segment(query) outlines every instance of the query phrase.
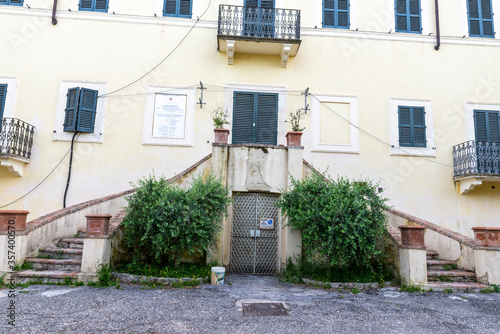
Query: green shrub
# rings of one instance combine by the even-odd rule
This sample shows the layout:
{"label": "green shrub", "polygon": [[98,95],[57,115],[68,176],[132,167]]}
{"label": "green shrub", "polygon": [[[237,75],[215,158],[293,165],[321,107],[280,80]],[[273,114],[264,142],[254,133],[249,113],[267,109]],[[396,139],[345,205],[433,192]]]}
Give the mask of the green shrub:
{"label": "green shrub", "polygon": [[293,189],[283,194],[279,203],[282,213],[288,217],[288,224],[292,229],[301,231],[304,250],[307,260],[313,262],[324,260],[325,264],[331,267],[347,268],[351,271],[360,271],[373,274],[377,263],[384,254],[377,244],[386,233],[384,212],[386,199],[381,197],[377,190],[377,185],[367,180],[352,182],[345,178],[334,180],[317,173],[313,174],[304,180],[292,179]]}
{"label": "green shrub", "polygon": [[124,222],[124,242],[135,250],[135,261],[145,260],[150,263],[154,261],[158,263],[172,263],[178,267],[182,254],[186,253],[190,255],[202,253],[207,250],[220,230],[218,219],[223,215],[227,215],[227,207],[230,201],[228,188],[218,179],[211,175],[204,178],[195,178],[190,188],[186,190],[175,184],[169,182],[163,177],[157,179],[153,176],[139,180],[137,185],[135,185],[136,191],[128,200],[129,204]]}

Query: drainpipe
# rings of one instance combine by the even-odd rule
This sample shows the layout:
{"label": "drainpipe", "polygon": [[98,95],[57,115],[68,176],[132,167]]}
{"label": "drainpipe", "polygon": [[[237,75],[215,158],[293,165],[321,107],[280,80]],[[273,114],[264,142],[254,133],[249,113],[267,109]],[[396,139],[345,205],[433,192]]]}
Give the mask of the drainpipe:
{"label": "drainpipe", "polygon": [[438,51],[440,47],[441,42],[440,39],[440,33],[439,14],[439,9],[438,0],[435,0],[435,11],[436,29],[436,33],[437,43],[434,47],[435,50]]}
{"label": "drainpipe", "polygon": [[57,0],[54,0],[53,8],[52,13],[52,24],[55,25],[58,23],[56,16],[57,4]]}

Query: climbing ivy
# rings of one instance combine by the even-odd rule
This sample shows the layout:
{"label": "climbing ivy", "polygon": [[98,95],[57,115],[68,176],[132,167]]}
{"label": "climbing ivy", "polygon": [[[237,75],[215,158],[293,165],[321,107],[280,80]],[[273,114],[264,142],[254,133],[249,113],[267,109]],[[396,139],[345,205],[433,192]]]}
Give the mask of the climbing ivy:
{"label": "climbing ivy", "polygon": [[374,271],[373,267],[383,254],[377,244],[386,233],[384,209],[387,199],[381,197],[376,185],[369,180],[363,180],[352,182],[346,178],[341,177],[335,180],[318,173],[314,173],[303,180],[292,179],[292,190],[284,193],[279,203],[282,213],[288,217],[288,224],[292,229],[301,231],[304,250],[304,254],[308,261],[317,261],[321,258],[329,267],[348,268],[353,270]]}

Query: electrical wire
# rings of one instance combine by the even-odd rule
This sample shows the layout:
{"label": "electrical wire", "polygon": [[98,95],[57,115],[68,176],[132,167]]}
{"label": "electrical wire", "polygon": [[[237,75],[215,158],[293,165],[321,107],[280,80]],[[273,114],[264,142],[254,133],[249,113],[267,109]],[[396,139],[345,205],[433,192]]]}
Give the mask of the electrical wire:
{"label": "electrical wire", "polygon": [[57,165],[53,168],[49,174],[32,189],[26,193],[22,196],[7,204],[0,206],[0,208],[3,208],[11,205],[17,202],[25,197],[31,193],[35,190],[50,177],[53,173],[59,166],[64,160],[71,150],[71,147],[61,159]]}
{"label": "electrical wire", "polygon": [[202,17],[203,17],[210,7],[211,3],[212,0],[209,0],[209,2],[205,10],[202,14],[201,16],[197,17],[196,21],[195,22],[184,36],[178,43],[171,52],[170,52],[156,65],[150,70],[146,73],[130,83],[120,88],[109,93],[98,96],[98,98],[110,95],[122,90],[138,82],[151,73],[157,68],[173,54],[184,41],[190,34],[197,24]]}
{"label": "electrical wire", "polygon": [[[325,107],[333,112],[338,116],[347,122],[351,125],[356,128],[362,132],[375,139],[392,148],[395,148],[407,154],[412,155],[414,155],[412,153],[399,147],[397,147],[376,136],[361,128],[357,125],[353,123],[348,119],[344,117],[340,114],[331,108],[327,105],[324,105]],[[451,168],[455,168],[453,166],[436,161],[428,159],[428,158],[420,156],[414,156],[429,162],[437,164],[443,166]],[[312,93],[309,94],[317,100],[317,101],[321,102],[321,100]]]}

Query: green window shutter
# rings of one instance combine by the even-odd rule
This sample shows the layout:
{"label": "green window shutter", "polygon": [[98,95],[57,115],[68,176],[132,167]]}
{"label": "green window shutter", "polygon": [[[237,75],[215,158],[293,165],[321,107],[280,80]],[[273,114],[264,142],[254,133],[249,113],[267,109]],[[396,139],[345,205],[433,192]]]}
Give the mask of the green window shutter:
{"label": "green window shutter", "polygon": [[80,96],[78,108],[78,116],[76,130],[77,131],[88,133],[93,133],[94,131],[96,111],[98,91],[84,88],[81,88],[80,92]]}
{"label": "green window shutter", "polygon": [[[6,98],[7,92],[7,84],[1,84],[0,87],[0,119],[3,117],[5,105]],[[1,119],[0,121],[1,123]]]}
{"label": "green window shutter", "polygon": [[254,114],[256,99],[256,93],[250,93],[234,92],[233,131],[232,143],[250,143],[254,142],[254,136],[255,112]]}
{"label": "green window shutter", "polygon": [[482,35],[487,36],[494,36],[493,25],[493,15],[491,3],[491,0],[481,0],[481,7],[482,29]]}
{"label": "green window shutter", "polygon": [[349,1],[347,0],[338,0],[337,5],[338,5],[337,12],[338,19],[337,20],[337,26],[341,28],[349,28]]}
{"label": "green window shutter", "polygon": [[497,111],[490,111],[488,114],[489,141],[498,142],[500,142],[500,131],[499,112]]}
{"label": "green window shutter", "polygon": [[274,0],[260,0],[260,4],[259,4],[260,6],[258,7],[265,8],[274,8]]}
{"label": "green window shutter", "polygon": [[179,16],[184,17],[191,17],[191,0],[178,0],[180,1],[179,8]]}
{"label": "green window shutter", "polygon": [[402,107],[400,106],[398,111],[399,121],[399,146],[403,147],[408,147],[412,146],[411,123],[411,112],[409,107]]}
{"label": "green window shutter", "polygon": [[86,10],[91,11],[93,10],[92,5],[93,5],[93,1],[91,0],[80,0],[80,10]]}
{"label": "green window shutter", "polygon": [[418,147],[426,147],[426,135],[425,116],[425,112],[424,108],[420,107],[412,107],[413,125],[413,145],[411,146]]}
{"label": "green window shutter", "polygon": [[487,125],[487,120],[486,113],[488,112],[484,111],[474,110],[475,133],[476,141],[480,141],[484,142],[488,140]]}
{"label": "green window shutter", "polygon": [[174,16],[176,15],[177,1],[178,0],[165,0],[164,11],[164,15],[170,15]]}
{"label": "green window shutter", "polygon": [[494,37],[493,16],[491,0],[468,0],[468,10],[469,32],[470,36],[487,37]]}
{"label": "green window shutter", "polygon": [[72,88],[68,90],[66,107],[65,112],[64,128],[64,132],[72,132],[76,131],[76,125],[78,109],[78,105],[80,92],[80,88]]}
{"label": "green window shutter", "polygon": [[276,145],[277,141],[277,120],[278,94],[257,94],[257,108],[256,113],[257,117],[256,128],[256,138],[255,143]]}
{"label": "green window shutter", "polygon": [[259,3],[259,1],[257,0],[246,0],[245,3],[245,7],[258,7]]}
{"label": "green window shutter", "polygon": [[485,142],[500,142],[500,126],[499,113],[498,111],[478,110],[474,110],[475,135],[476,141]]}
{"label": "green window shutter", "polygon": [[95,5],[94,9],[95,11],[106,12],[108,11],[108,0],[95,0]]}

